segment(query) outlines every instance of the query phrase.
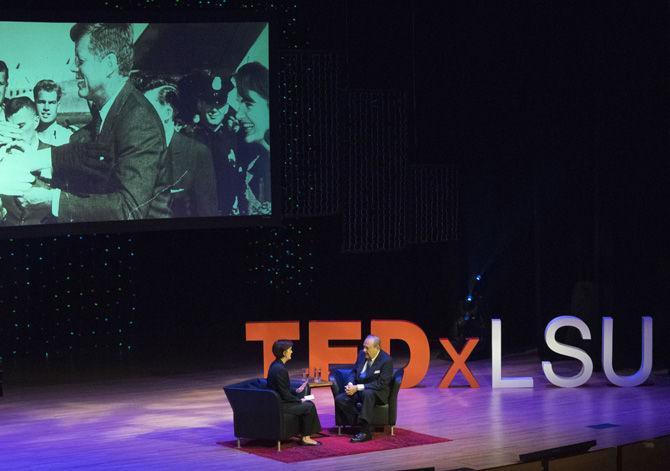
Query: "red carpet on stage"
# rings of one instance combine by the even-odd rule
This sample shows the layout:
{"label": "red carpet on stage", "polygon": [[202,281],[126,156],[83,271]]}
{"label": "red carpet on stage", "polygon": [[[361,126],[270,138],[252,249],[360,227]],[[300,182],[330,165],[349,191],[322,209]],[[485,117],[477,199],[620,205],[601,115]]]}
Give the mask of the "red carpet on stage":
{"label": "red carpet on stage", "polygon": [[[248,441],[242,440],[241,451],[287,463],[373,452],[415,446],[449,442],[450,439],[423,434],[399,428],[395,428],[395,436],[382,433],[375,433],[373,440],[361,443],[350,443],[350,434],[338,436],[336,429],[329,429],[330,436],[315,437],[323,446],[301,446],[296,439],[282,443],[282,451],[277,453],[276,442],[252,440]],[[217,443],[227,447],[236,448],[236,440]]]}

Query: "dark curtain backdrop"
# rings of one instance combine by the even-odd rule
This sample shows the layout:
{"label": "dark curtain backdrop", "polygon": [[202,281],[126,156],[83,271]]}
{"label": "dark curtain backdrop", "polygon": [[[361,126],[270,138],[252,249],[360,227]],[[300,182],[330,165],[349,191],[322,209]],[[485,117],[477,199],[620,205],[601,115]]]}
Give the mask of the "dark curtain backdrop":
{"label": "dark curtain backdrop", "polygon": [[0,241],[0,347],[5,371],[105,365],[155,365],[173,369],[221,365],[246,353],[260,359],[260,346],[243,342],[244,320],[404,318],[418,322],[433,340],[451,333],[464,312],[464,298],[471,293],[482,318],[502,317],[505,352],[543,348],[542,335],[547,321],[560,314],[577,314],[588,322],[595,340],[584,347],[600,356],[600,315],[614,316],[617,361],[635,366],[639,361],[640,315],[654,314],[657,364],[666,362],[668,251],[664,226],[668,188],[667,3],[487,2],[368,2],[123,1],[89,2],[85,10],[65,0],[61,7],[94,17],[97,11],[142,13],[253,11],[273,19],[272,48],[277,54],[273,107],[279,108],[274,157],[281,160],[276,184],[282,185],[283,222],[277,227],[63,236]]}

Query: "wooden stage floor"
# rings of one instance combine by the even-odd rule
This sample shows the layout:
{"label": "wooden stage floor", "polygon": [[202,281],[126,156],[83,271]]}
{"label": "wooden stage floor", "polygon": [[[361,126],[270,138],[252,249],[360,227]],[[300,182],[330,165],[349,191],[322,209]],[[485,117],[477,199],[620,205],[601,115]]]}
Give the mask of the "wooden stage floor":
{"label": "wooden stage floor", "polygon": [[[596,440],[599,449],[670,434],[670,378],[666,371],[654,373],[646,385],[627,389],[610,386],[601,373],[596,373],[586,385],[576,389],[554,388],[543,376],[539,360],[533,355],[505,358],[502,372],[506,376],[534,376],[534,389],[491,389],[490,360],[480,360],[467,363],[482,386],[478,390],[461,386],[443,390],[436,387],[450,362],[432,359],[429,373],[420,387],[400,391],[398,426],[427,434],[450,438],[452,442],[291,464],[285,464],[221,446],[217,442],[233,439],[233,416],[222,389],[222,385],[257,376],[259,366],[164,377],[160,376],[52,386],[5,387],[5,397],[0,398],[0,469],[71,469],[95,467],[101,469],[253,469],[332,470],[345,469],[390,470],[433,466],[437,469],[472,468],[477,469],[514,463],[520,454],[592,439]],[[317,406],[324,428],[334,424],[334,408],[331,393],[327,388],[314,389]],[[610,422],[617,427],[595,429],[588,426]]]}

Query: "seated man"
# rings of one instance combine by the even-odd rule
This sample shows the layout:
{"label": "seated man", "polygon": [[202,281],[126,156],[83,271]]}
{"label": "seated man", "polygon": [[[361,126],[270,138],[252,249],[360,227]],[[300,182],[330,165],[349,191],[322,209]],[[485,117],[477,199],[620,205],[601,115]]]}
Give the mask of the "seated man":
{"label": "seated man", "polygon": [[[363,350],[359,355],[350,375],[354,382],[349,382],[345,387],[345,392],[338,394],[335,399],[336,415],[342,418],[341,422],[353,423],[355,418],[358,414],[358,421],[361,426],[361,431],[352,438],[351,442],[364,442],[372,439],[371,420],[375,404],[387,404],[389,397],[390,390],[389,386],[393,376],[393,364],[392,359],[388,354],[381,350],[379,337],[370,335],[364,341]],[[357,403],[361,404],[360,413],[356,407]]]}

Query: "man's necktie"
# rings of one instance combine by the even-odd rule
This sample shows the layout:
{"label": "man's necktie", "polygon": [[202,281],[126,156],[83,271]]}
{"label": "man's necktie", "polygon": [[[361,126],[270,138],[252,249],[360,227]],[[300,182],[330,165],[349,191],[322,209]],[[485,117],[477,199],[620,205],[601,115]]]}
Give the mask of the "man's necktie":
{"label": "man's necktie", "polygon": [[364,378],[367,376],[370,366],[369,361],[366,361],[364,365],[364,367],[362,371],[361,370],[360,378]]}
{"label": "man's necktie", "polygon": [[101,129],[101,119],[100,112],[95,107],[91,107],[91,127],[92,137],[94,141],[100,133]]}

